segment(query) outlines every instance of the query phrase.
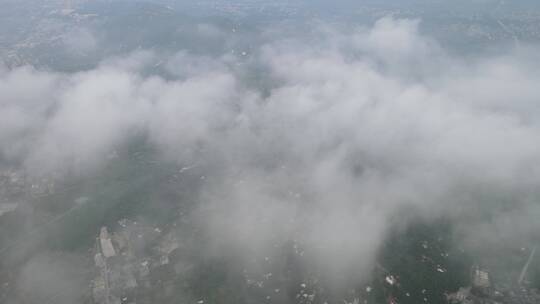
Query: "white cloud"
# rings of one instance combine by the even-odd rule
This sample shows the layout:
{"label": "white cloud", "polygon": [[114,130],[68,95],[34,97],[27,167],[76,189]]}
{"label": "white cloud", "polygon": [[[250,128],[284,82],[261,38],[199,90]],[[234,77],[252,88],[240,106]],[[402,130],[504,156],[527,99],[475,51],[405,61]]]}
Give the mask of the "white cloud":
{"label": "white cloud", "polygon": [[[254,247],[265,248],[275,241],[297,239],[306,245],[313,260],[338,273],[354,263],[356,270],[367,272],[395,214],[403,208],[417,208],[423,216],[437,215],[467,206],[466,194],[453,197],[464,185],[477,183],[513,191],[524,188],[532,192],[539,180],[540,146],[536,100],[540,98],[538,64],[529,54],[517,52],[501,57],[466,62],[445,54],[437,44],[419,34],[416,21],[383,18],[371,28],[344,35],[329,29],[315,45],[295,40],[276,41],[262,48],[258,63],[268,70],[275,85],[267,96],[245,88],[230,66],[231,58],[205,58],[179,53],[168,62],[169,71],[180,78],[167,80],[157,76],[145,76],[141,71],[157,58],[155,54],[142,52],[125,58],[106,61],[96,70],[68,75],[49,74],[24,68],[1,72],[0,79],[1,131],[2,153],[11,156],[14,148],[25,150],[26,162],[31,168],[54,170],[70,165],[92,167],[100,163],[109,150],[122,143],[132,130],[145,130],[167,156],[182,163],[202,162],[217,163],[214,182],[206,184],[198,216],[207,232],[219,244],[241,252]],[[528,229],[514,229],[503,222],[495,224],[508,233],[528,233]],[[534,220],[525,212],[517,215],[525,223]]]}

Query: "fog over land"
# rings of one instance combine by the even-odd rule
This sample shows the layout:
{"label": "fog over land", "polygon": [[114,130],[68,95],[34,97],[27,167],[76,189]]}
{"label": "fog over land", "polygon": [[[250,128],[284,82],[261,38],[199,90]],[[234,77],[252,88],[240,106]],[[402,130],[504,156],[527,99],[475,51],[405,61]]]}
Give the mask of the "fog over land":
{"label": "fog over land", "polygon": [[[268,41],[247,51],[212,55],[183,50],[172,53],[143,48],[101,60],[97,67],[75,72],[64,72],[26,65],[0,68],[0,163],[5,168],[18,168],[31,178],[52,178],[60,183],[97,176],[120,160],[127,147],[137,141],[152,149],[152,161],[172,168],[181,186],[184,174],[196,190],[186,198],[153,197],[145,208],[161,208],[165,201],[174,206],[182,199],[191,201],[189,210],[171,217],[189,224],[197,233],[197,240],[187,236],[185,242],[204,256],[224,258],[252,272],[289,242],[299,243],[308,264],[332,289],[351,281],[369,282],[377,265],[379,253],[392,233],[403,230],[416,221],[448,220],[453,228],[452,245],[482,256],[499,247],[524,246],[537,242],[540,211],[540,107],[540,48],[534,44],[519,44],[498,55],[461,57],[447,50],[436,39],[418,31],[421,20],[387,16],[378,19],[374,24],[345,29],[325,22],[314,22],[309,35],[285,35],[274,28],[263,29]],[[58,290],[69,289],[56,303],[75,303],[87,284],[81,279],[84,251],[71,252],[48,248],[23,260],[14,288],[24,293],[42,293],[28,302],[54,297]],[[100,49],[100,34],[86,29],[69,34],[65,47],[70,51]],[[213,25],[201,24],[197,29],[217,40],[228,34]],[[2,254],[6,258],[25,250],[6,242]],[[22,222],[15,225],[30,235],[42,224]],[[153,222],[142,214],[135,214],[140,222]],[[71,203],[62,210],[77,208],[81,201]],[[23,235],[23,243],[36,241]]]}

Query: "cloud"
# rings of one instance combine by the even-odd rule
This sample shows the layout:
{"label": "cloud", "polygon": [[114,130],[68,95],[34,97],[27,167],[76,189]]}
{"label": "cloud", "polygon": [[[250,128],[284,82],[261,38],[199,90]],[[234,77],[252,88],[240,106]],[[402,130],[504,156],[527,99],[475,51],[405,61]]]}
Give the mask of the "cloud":
{"label": "cloud", "polygon": [[43,72],[39,72],[29,67],[23,67],[12,71],[4,70],[0,70],[0,93],[2,97],[0,100],[0,144],[0,155],[7,159],[17,156],[25,146],[28,146],[38,131],[47,121],[46,117],[49,107],[54,104],[50,101],[56,98],[58,79],[57,75]]}
{"label": "cloud", "polygon": [[[458,220],[471,204],[490,210],[498,220],[481,223],[481,232],[490,232],[494,226],[505,235],[531,234],[536,209],[527,196],[515,195],[517,209],[507,213],[480,197],[473,185],[513,192],[537,193],[540,160],[539,121],[536,100],[540,97],[538,65],[531,50],[518,50],[505,56],[475,59],[471,62],[446,54],[437,43],[419,34],[417,21],[383,18],[372,27],[345,33],[326,27],[317,32],[318,42],[293,39],[272,41],[255,52],[252,64],[269,73],[263,76],[272,85],[265,94],[243,84],[234,57],[207,58],[181,52],[167,59],[165,66],[172,79],[146,73],[160,56],[150,52],[135,53],[125,58],[110,59],[94,70],[70,74],[39,72],[27,67],[1,71],[0,77],[0,139],[2,155],[7,159],[23,156],[23,162],[30,171],[60,171],[69,168],[93,168],[107,161],[105,156],[135,132],[145,132],[167,159],[183,164],[199,163],[206,164],[208,181],[203,182],[201,199],[193,215],[213,247],[240,255],[249,253],[266,254],[277,244],[293,240],[306,248],[307,258],[336,278],[346,270],[368,276],[382,242],[403,209],[414,210],[418,215],[433,218],[446,214]],[[509,214],[523,224],[518,230],[503,219]]]}

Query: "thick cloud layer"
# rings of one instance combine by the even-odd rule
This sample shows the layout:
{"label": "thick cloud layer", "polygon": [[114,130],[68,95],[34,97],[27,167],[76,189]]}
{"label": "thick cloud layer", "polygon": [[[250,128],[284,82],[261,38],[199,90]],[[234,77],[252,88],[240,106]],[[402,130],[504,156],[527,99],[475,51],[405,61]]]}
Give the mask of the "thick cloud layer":
{"label": "thick cloud layer", "polygon": [[[346,269],[361,273],[369,273],[378,249],[391,226],[407,221],[398,216],[404,209],[426,218],[446,214],[460,218],[470,210],[490,207],[492,197],[485,195],[486,189],[514,194],[514,205],[508,213],[495,210],[488,221],[463,223],[473,244],[476,237],[529,237],[537,227],[535,220],[538,192],[535,188],[540,178],[540,135],[538,106],[540,73],[535,48],[516,50],[503,57],[462,60],[448,55],[432,40],[419,34],[417,21],[383,18],[370,29],[362,28],[345,34],[324,26],[317,31],[315,42],[296,39],[282,39],[266,45],[252,55],[248,63],[240,57],[201,58],[181,52],[166,61],[168,77],[148,76],[158,56],[149,52],[139,52],[122,59],[110,59],[94,70],[71,74],[38,71],[25,67],[0,71],[0,154],[5,161],[20,162],[34,174],[58,174],[72,170],[84,172],[104,164],[109,154],[131,136],[143,132],[161,150],[164,158],[183,164],[204,164],[209,169],[200,208],[193,214],[222,253],[263,252],[282,241],[293,240],[302,243],[311,259],[337,276]],[[264,90],[245,85],[244,78],[250,65],[267,72],[263,77],[272,85]],[[520,226],[508,225],[508,216],[519,221]]]}

